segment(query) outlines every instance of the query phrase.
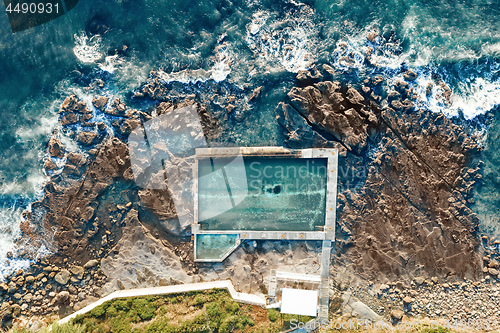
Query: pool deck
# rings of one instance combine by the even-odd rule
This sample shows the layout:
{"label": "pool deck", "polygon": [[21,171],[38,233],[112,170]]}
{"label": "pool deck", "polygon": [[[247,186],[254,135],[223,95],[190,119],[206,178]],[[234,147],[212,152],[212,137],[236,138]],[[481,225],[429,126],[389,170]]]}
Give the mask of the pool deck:
{"label": "pool deck", "polygon": [[[329,298],[329,273],[332,247],[335,243],[335,233],[337,190],[338,160],[338,149],[332,149],[289,149],[282,147],[235,147],[231,148],[204,148],[196,149],[196,155],[195,164],[193,168],[195,183],[193,188],[195,192],[194,213],[195,222],[192,226],[193,240],[199,234],[238,234],[235,245],[220,259],[196,259],[196,240],[194,243],[195,261],[208,262],[221,262],[231,254],[238,247],[242,240],[283,240],[322,241],[321,265],[319,279],[319,300],[317,317],[313,322],[322,323],[328,320]],[[201,230],[198,213],[198,160],[205,158],[237,157],[238,156],[273,157],[290,158],[327,158],[327,176],[326,191],[325,224],[316,231],[281,231],[229,230]],[[270,290],[270,296],[275,293],[275,290]]]}

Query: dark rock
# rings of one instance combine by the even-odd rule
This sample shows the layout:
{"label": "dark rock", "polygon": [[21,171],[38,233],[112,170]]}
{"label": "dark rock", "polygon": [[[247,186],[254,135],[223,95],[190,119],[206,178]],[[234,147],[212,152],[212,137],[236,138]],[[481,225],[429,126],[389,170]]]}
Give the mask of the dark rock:
{"label": "dark rock", "polygon": [[412,81],[416,79],[417,78],[417,74],[413,71],[412,70],[408,70],[408,71],[404,73],[404,77],[406,81]]}
{"label": "dark rock", "polygon": [[51,137],[48,144],[48,148],[50,156],[60,158],[64,157],[65,147],[59,140],[54,137]]}
{"label": "dark rock", "polygon": [[255,88],[252,93],[248,99],[249,102],[252,102],[259,97],[263,88],[263,86],[261,86],[256,88]]}
{"label": "dark rock", "polygon": [[393,310],[390,312],[390,316],[393,323],[397,323],[401,321],[404,315],[404,312],[399,310]]}
{"label": "dark rock", "polygon": [[84,145],[90,145],[94,144],[97,140],[98,138],[98,134],[93,132],[88,132],[84,131],[77,134],[77,141]]}
{"label": "dark rock", "polygon": [[61,292],[57,294],[57,296],[53,299],[52,303],[54,304],[61,305],[68,305],[70,302],[70,293],[67,291],[61,291]]}
{"label": "dark rock", "polygon": [[92,103],[94,106],[95,107],[101,111],[104,111],[109,99],[108,97],[104,96],[96,96],[92,101]]}
{"label": "dark rock", "polygon": [[320,81],[322,77],[321,73],[320,72],[316,67],[317,66],[313,66],[313,67],[307,70],[299,70],[296,76],[299,85],[304,86],[311,85]]}
{"label": "dark rock", "polygon": [[62,285],[66,285],[69,281],[71,275],[69,271],[65,269],[63,270],[62,270],[58,273],[56,275],[54,279],[57,282]]}

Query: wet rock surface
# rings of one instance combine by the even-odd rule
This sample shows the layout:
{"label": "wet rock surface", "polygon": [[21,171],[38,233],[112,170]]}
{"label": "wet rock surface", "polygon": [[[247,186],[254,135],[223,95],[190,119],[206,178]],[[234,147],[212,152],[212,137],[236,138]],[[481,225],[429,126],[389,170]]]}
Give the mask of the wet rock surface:
{"label": "wet rock surface", "polygon": [[[482,267],[478,237],[478,219],[471,209],[473,189],[481,183],[479,154],[482,149],[478,143],[479,138],[469,134],[465,128],[455,124],[441,114],[415,108],[416,98],[410,83],[401,80],[388,87],[389,94],[380,90],[381,83],[378,78],[366,79],[362,91],[330,81],[319,82],[302,88],[293,88],[288,94],[289,104],[283,103],[276,109],[284,131],[292,145],[303,140],[323,146],[338,147],[345,157],[339,159],[339,189],[337,215],[337,250],[345,265],[352,265],[358,274],[368,280],[407,279],[425,272],[430,275],[439,275],[475,278],[481,277]],[[407,72],[404,77],[410,82],[415,80],[415,73]],[[350,177],[351,169],[357,170],[358,174]]]}

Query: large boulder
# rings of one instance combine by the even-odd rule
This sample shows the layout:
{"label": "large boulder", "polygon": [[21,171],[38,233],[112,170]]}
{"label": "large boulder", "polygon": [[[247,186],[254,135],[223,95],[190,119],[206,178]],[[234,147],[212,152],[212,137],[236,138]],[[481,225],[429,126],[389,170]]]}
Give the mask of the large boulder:
{"label": "large boulder", "polygon": [[83,278],[84,274],[84,267],[80,266],[73,266],[70,270],[73,275],[75,275],[76,278],[80,280]]}
{"label": "large boulder", "polygon": [[66,285],[70,279],[71,275],[69,271],[65,269],[64,269],[57,273],[54,278],[55,280],[55,281],[62,285]]}

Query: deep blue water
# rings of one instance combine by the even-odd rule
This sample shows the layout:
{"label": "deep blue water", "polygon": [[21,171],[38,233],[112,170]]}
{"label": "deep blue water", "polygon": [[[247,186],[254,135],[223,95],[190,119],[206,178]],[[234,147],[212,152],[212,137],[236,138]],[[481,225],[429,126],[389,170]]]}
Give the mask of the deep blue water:
{"label": "deep blue water", "polygon": [[[476,195],[477,207],[485,226],[495,233],[498,217],[500,177],[498,170],[498,144],[500,89],[500,0],[450,1],[345,1],[239,1],[219,0],[209,2],[133,0],[109,1],[81,0],[77,7],[59,19],[23,32],[11,34],[6,14],[0,16],[0,194],[13,199],[0,206],[0,225],[9,225],[10,233],[4,233],[3,252],[12,245],[10,241],[16,234],[21,212],[29,201],[40,195],[40,186],[43,182],[42,162],[48,137],[57,126],[57,109],[62,100],[72,92],[89,101],[94,93],[85,91],[85,87],[101,78],[105,86],[97,92],[119,97],[136,108],[129,94],[146,79],[150,70],[163,70],[165,79],[171,82],[174,92],[194,92],[206,101],[217,91],[216,100],[223,106],[229,95],[236,98],[236,108],[225,119],[224,139],[238,145],[281,145],[283,140],[273,110],[294,84],[295,72],[315,64],[328,63],[337,71],[339,79],[358,85],[365,76],[380,74],[393,81],[401,76],[401,68],[413,68],[419,75],[415,89],[421,94],[421,106],[452,116],[461,114],[468,119],[490,111],[497,116],[486,137],[485,170],[489,184]],[[433,74],[439,74],[453,91],[452,104],[447,105],[434,94],[427,98],[424,91]],[[254,88],[264,86],[261,99],[248,107],[246,101]],[[366,65],[365,54],[368,48],[372,49],[372,65]],[[365,37],[372,30],[377,31],[377,37],[370,41]],[[128,46],[125,54],[115,54],[124,45]],[[350,63],[342,59],[345,54],[351,58]]]}

